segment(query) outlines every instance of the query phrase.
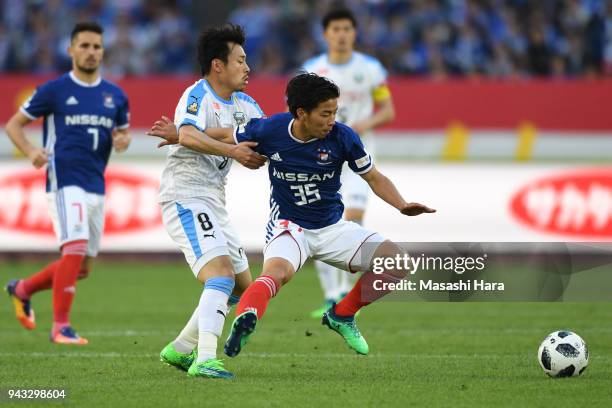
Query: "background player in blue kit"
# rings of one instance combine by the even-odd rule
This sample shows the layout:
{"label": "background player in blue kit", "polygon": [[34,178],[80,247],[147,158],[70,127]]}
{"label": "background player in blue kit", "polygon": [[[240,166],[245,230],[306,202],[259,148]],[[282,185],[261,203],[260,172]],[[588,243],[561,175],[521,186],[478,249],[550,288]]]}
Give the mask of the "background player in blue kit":
{"label": "background player in blue kit", "polygon": [[[38,168],[46,166],[46,187],[49,210],[62,255],[60,259],[51,263],[37,273],[25,279],[10,281],[5,288],[13,300],[17,318],[24,327],[31,330],[35,328],[35,316],[29,298],[38,291],[52,288],[54,316],[50,339],[54,343],[83,345],[89,343],[71,328],[69,317],[77,280],[86,277],[91,269],[92,259],[97,255],[104,224],[104,200],[105,186],[104,173],[112,148],[119,152],[126,150],[130,144],[128,99],[119,87],[101,78],[99,70],[104,52],[102,35],[104,31],[96,22],[77,23],[72,32],[68,53],[72,60],[72,71],[39,87],[30,99],[26,101],[7,123],[6,131],[14,145]],[[43,148],[36,147],[29,142],[24,133],[24,126],[43,116]]]}

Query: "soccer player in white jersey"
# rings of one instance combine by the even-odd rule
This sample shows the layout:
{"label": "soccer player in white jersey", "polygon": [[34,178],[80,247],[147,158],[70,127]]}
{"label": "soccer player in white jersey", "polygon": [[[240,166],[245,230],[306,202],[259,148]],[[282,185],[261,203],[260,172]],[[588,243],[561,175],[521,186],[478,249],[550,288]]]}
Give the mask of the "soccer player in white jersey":
{"label": "soccer player in white jersey", "polygon": [[[303,64],[303,70],[327,77],[336,83],[340,90],[338,106],[337,120],[352,127],[361,138],[368,152],[373,155],[376,146],[370,131],[393,120],[395,114],[391,95],[386,82],[387,74],[381,63],[375,58],[354,50],[357,24],[353,13],[346,9],[333,9],[324,16],[322,21],[324,37],[328,47],[327,53],[311,58]],[[323,305],[311,313],[312,318],[320,318],[333,302],[339,301],[353,287],[350,276],[341,270],[317,260],[315,263],[325,300]],[[367,183],[360,176],[346,169],[342,174],[342,187],[341,192],[345,205],[344,220],[362,224],[370,190]]]}
{"label": "soccer player in white jersey", "polygon": [[[35,168],[46,166],[46,191],[50,214],[61,252],[61,257],[28,278],[9,282],[6,289],[13,301],[17,318],[24,327],[30,330],[36,328],[35,315],[31,305],[31,296],[42,290],[52,289],[53,305],[53,323],[50,339],[55,344],[87,345],[88,340],[78,335],[70,324],[70,314],[76,290],[76,280],[87,277],[98,252],[104,225],[104,200],[105,186],[104,173],[112,148],[119,152],[126,150],[130,143],[128,98],[120,88],[101,77],[99,68],[104,54],[102,27],[94,22],[82,22],[74,26],[68,51],[73,63],[71,71],[38,87],[30,99],[26,101],[7,123],[7,134],[16,147],[29,158]],[[25,136],[23,127],[40,117],[44,117],[43,132],[44,148],[33,146]]]}
{"label": "soccer player in white jersey", "polygon": [[[265,158],[250,150],[256,143],[246,143],[236,146],[229,146],[209,138],[202,132],[209,127],[231,127],[244,125],[252,118],[263,117],[263,112],[252,98],[241,92],[247,84],[249,71],[243,46],[245,39],[242,27],[228,24],[204,30],[198,41],[198,57],[203,78],[185,90],[177,105],[174,118],[180,143],[169,147],[166,164],[161,180],[159,200],[162,208],[163,222],[168,233],[182,251],[195,276],[204,286],[198,305],[187,324],[176,339],[168,344],[160,354],[162,361],[187,371],[190,376],[216,378],[232,378],[233,374],[225,369],[221,361],[216,358],[217,343],[230,305],[238,302],[238,296],[252,282],[248,262],[238,237],[230,222],[225,207],[225,180],[234,158],[252,169],[265,164]],[[207,145],[202,153],[189,148],[196,142]],[[150,134],[155,135],[155,126]]]}

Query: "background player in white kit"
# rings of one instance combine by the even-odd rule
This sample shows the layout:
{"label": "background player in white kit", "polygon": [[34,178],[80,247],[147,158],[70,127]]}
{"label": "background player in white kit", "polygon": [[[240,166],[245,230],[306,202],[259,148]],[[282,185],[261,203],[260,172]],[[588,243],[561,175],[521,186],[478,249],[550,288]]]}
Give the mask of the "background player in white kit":
{"label": "background player in white kit", "polygon": [[[127,149],[131,140],[128,131],[129,111],[127,97],[119,87],[101,78],[99,69],[104,53],[102,29],[96,22],[77,23],[72,32],[68,53],[72,60],[72,71],[38,87],[34,94],[6,124],[7,134],[18,149],[38,168],[47,165],[47,179],[46,188],[49,211],[60,246],[62,257],[26,279],[10,281],[6,288],[14,303],[17,318],[24,327],[31,330],[35,328],[35,316],[30,303],[30,296],[42,290],[52,288],[54,316],[50,339],[53,343],[83,345],[89,343],[72,329],[69,318],[78,279],[87,277],[99,248],[104,225],[104,196],[105,188],[104,173],[112,148],[119,152]],[[23,128],[38,117],[44,117],[43,132],[44,148],[35,147],[26,139]]]}
{"label": "background player in white kit", "polygon": [[[303,70],[327,77],[336,83],[340,90],[338,105],[337,121],[347,124],[360,136],[367,150],[373,156],[375,152],[375,146],[371,130],[392,121],[395,114],[390,92],[386,84],[387,72],[377,59],[354,50],[357,24],[354,16],[349,9],[333,9],[324,16],[322,21],[324,37],[328,47],[328,51],[303,63]],[[345,220],[362,224],[370,190],[369,185],[359,176],[346,168],[342,173],[342,186],[341,191],[345,208],[344,216]],[[324,292],[325,303],[310,314],[314,318],[320,318],[333,302],[339,301],[353,286],[352,277],[343,271],[320,261],[315,262],[322,288]]]}
{"label": "background player in white kit", "polygon": [[[245,40],[242,28],[229,24],[204,30],[198,41],[198,57],[203,78],[185,90],[177,105],[174,122],[178,130],[180,143],[169,147],[166,165],[162,175],[159,198],[166,230],[183,252],[196,278],[204,284],[204,289],[193,315],[177,338],[166,346],[160,354],[162,361],[187,371],[190,376],[218,378],[232,378],[233,374],[224,369],[222,362],[216,358],[217,339],[221,334],[229,304],[238,302],[237,294],[245,290],[252,281],[247,259],[225,209],[225,181],[234,157],[249,168],[257,168],[265,163],[265,158],[250,150],[256,143],[246,143],[233,147],[208,138],[203,132],[208,127],[231,127],[245,125],[250,119],[263,116],[263,112],[252,98],[242,92],[248,81],[249,69],[242,46]],[[207,155],[190,149],[193,143],[205,143]],[[150,134],[155,135],[155,125]]]}

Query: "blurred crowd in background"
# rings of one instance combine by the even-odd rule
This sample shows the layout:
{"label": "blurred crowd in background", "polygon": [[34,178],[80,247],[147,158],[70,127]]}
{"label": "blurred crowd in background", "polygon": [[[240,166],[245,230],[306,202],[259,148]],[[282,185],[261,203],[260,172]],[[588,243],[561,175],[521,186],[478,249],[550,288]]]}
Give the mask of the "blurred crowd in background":
{"label": "blurred crowd in background", "polygon": [[[358,21],[358,49],[378,57],[392,74],[440,77],[483,75],[494,77],[529,77],[533,76],[570,77],[612,75],[612,0],[348,0],[344,1],[286,0],[277,1],[255,0],[226,0],[226,20],[242,25],[246,29],[248,62],[255,75],[275,75],[293,72],[307,59],[325,50],[320,18],[331,8],[341,3],[354,12]],[[0,72],[53,73],[69,70],[70,62],[66,53],[71,29],[76,21],[94,20],[105,26],[105,74],[113,76],[160,74],[196,74],[195,42],[205,20],[201,11],[216,4],[212,2],[201,2],[199,7],[193,7],[197,0],[0,0]]]}

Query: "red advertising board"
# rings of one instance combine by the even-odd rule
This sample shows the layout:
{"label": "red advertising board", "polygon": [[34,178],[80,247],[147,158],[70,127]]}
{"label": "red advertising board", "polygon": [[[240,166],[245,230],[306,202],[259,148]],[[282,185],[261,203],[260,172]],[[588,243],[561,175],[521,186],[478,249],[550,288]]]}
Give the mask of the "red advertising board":
{"label": "red advertising board", "polygon": [[[445,128],[451,123],[459,121],[471,129],[485,128],[513,129],[523,122],[529,121],[542,130],[561,130],[612,131],[612,79],[588,80],[510,80],[504,81],[484,79],[470,80],[449,80],[441,81],[392,78],[390,84],[397,112],[396,120],[387,128],[402,130],[436,129]],[[147,128],[162,114],[172,116],[178,99],[185,88],[195,81],[197,77],[152,77],[148,78],[128,78],[116,81],[126,92],[130,98],[132,125],[137,128]],[[50,77],[4,75],[0,77],[0,87],[4,96],[0,100],[0,123],[5,123],[22,101],[30,95],[37,85]],[[247,92],[256,99],[267,114],[284,111],[284,90],[287,78],[265,77],[255,77],[250,80]]]}

